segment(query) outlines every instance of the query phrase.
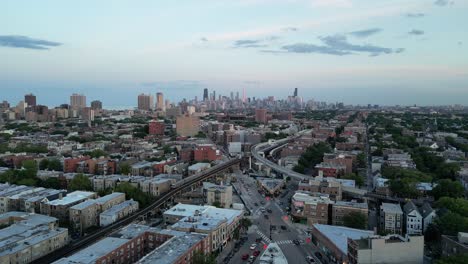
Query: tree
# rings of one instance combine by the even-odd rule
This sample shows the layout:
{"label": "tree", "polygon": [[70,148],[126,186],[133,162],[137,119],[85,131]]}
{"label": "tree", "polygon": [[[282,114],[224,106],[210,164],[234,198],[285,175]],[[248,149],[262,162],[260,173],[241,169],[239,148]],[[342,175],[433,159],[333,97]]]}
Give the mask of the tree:
{"label": "tree", "polygon": [[116,192],[121,192],[125,193],[127,198],[132,199],[139,202],[141,208],[142,207],[143,208],[150,204],[151,200],[151,197],[147,194],[141,191],[141,190],[127,182],[121,182],[115,189]]}
{"label": "tree", "polygon": [[449,235],[455,235],[459,232],[467,232],[468,230],[468,218],[462,216],[456,213],[449,211],[444,214],[438,218],[437,218],[435,222],[440,229],[442,233],[442,234]]}
{"label": "tree", "polygon": [[131,167],[129,163],[125,162],[124,162],[120,164],[120,172],[122,175],[126,175],[130,174],[131,170]]}
{"label": "tree", "polygon": [[41,182],[40,186],[47,188],[57,189],[61,189],[62,187],[58,178],[52,177],[48,178],[46,180]]}
{"label": "tree", "polygon": [[221,208],[221,203],[218,201],[214,201],[216,202],[213,202],[212,206],[219,208]]}
{"label": "tree", "polygon": [[460,182],[456,181],[453,181],[449,179],[443,179],[439,181],[437,186],[433,188],[432,192],[431,193],[435,199],[436,200],[437,200],[442,197],[447,197],[458,198],[462,197],[464,193],[464,189]]}
{"label": "tree", "polygon": [[364,185],[364,181],[365,181],[364,177],[360,175],[353,173],[349,173],[351,174],[347,174],[341,178],[345,179],[354,180],[357,186],[360,187]]}
{"label": "tree", "polygon": [[444,257],[438,260],[436,260],[435,264],[464,264],[468,263],[468,254],[461,254],[457,255],[451,255],[453,256]]}
{"label": "tree", "polygon": [[100,149],[96,149],[90,152],[86,152],[85,155],[87,155],[93,158],[95,158],[104,157],[108,155],[106,152]]}
{"label": "tree", "polygon": [[91,180],[86,176],[82,174],[77,174],[71,181],[69,187],[70,190],[74,191],[78,190],[85,191],[93,191],[93,188]]}
{"label": "tree", "polygon": [[363,229],[367,229],[367,216],[364,214],[360,212],[350,212],[350,213],[344,216],[343,218],[344,226],[352,228]]}
{"label": "tree", "polygon": [[26,160],[22,162],[22,166],[25,170],[24,172],[24,176],[28,178],[35,178],[37,175],[37,170],[38,170],[36,161],[34,160]]}
{"label": "tree", "polygon": [[58,159],[54,158],[54,159],[49,160],[48,169],[52,171],[62,171],[63,169],[62,163]]}
{"label": "tree", "polygon": [[442,179],[447,179],[456,180],[459,172],[460,170],[460,165],[456,163],[443,163],[437,168],[435,172],[437,176],[437,178]]}
{"label": "tree", "polygon": [[461,216],[468,217],[468,200],[464,199],[465,198],[460,198],[442,197],[435,203],[435,207],[438,208],[444,208],[461,215]]}
{"label": "tree", "polygon": [[242,218],[240,224],[240,225],[246,229],[247,229],[252,225],[252,221],[250,219],[246,218]]}
{"label": "tree", "polygon": [[367,165],[367,158],[365,153],[359,153],[357,156],[357,166],[360,168],[365,168]]}
{"label": "tree", "polygon": [[39,169],[42,170],[46,170],[48,168],[49,164],[49,160],[46,158],[44,159],[42,159],[39,164]]}

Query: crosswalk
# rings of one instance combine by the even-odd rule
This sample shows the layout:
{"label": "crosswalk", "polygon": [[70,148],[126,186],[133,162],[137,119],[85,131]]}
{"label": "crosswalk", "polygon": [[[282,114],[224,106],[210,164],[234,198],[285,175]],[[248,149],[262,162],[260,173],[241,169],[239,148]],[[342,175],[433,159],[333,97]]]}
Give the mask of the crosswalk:
{"label": "crosswalk", "polygon": [[279,245],[292,245],[293,243],[293,241],[291,240],[286,240],[282,241],[277,241],[276,243]]}
{"label": "crosswalk", "polygon": [[264,234],[258,230],[257,229],[257,233],[263,240],[264,241],[268,243],[271,243],[271,240]]}

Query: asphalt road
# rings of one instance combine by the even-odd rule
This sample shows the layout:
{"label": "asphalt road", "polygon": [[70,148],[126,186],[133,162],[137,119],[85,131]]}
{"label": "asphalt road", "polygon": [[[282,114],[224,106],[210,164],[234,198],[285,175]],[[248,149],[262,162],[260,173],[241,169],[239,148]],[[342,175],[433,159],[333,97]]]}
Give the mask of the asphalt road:
{"label": "asphalt road", "polygon": [[[262,239],[255,250],[260,250],[262,254],[264,246],[272,242],[278,243],[289,263],[293,263],[304,264],[308,263],[306,259],[307,254],[312,256],[316,251],[312,244],[306,244],[305,242],[308,235],[302,226],[302,228],[290,221],[286,207],[290,206],[290,199],[297,187],[297,182],[292,181],[287,184],[287,189],[283,190],[283,194],[274,199],[269,199],[262,196],[258,191],[254,179],[244,175],[239,175],[238,180],[235,184],[237,189],[241,191],[241,195],[247,206],[252,212],[250,218],[253,224],[247,233],[247,240],[232,257],[228,263],[234,264],[247,263],[248,261],[242,260],[242,256],[246,254],[252,255],[254,251],[249,248],[258,238]],[[228,248],[219,259],[219,263],[223,263],[224,256],[229,253]],[[293,240],[299,240],[303,242],[301,245],[294,245]],[[285,226],[286,230],[282,230],[281,226]],[[316,258],[316,264],[320,262]],[[257,259],[254,263],[258,263]]]}

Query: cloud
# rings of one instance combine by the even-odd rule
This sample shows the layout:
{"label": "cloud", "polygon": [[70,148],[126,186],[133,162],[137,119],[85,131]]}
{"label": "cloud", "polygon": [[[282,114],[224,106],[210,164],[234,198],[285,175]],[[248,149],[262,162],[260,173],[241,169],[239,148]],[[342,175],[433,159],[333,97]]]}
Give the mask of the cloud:
{"label": "cloud", "polygon": [[380,28],[372,28],[370,29],[362,30],[350,32],[349,34],[355,37],[361,38],[365,38],[378,33],[382,31],[382,29]]}
{"label": "cloud", "polygon": [[233,44],[234,48],[261,48],[268,47],[269,43],[276,41],[277,40],[281,38],[277,36],[270,36],[262,39],[258,39],[254,40],[252,39],[248,39],[236,40]]}
{"label": "cloud", "polygon": [[40,50],[47,50],[51,47],[54,47],[62,45],[62,43],[54,42],[45,40],[37,39],[30,38],[25,36],[11,35],[0,35],[0,46],[15,48],[22,48]]}
{"label": "cloud", "polygon": [[368,44],[362,45],[358,45],[350,43],[347,39],[345,35],[335,35],[331,36],[327,36],[319,38],[323,43],[325,45],[318,45],[306,43],[299,43],[288,45],[282,46],[281,49],[290,53],[316,53],[334,55],[341,56],[355,54],[368,54],[371,56],[378,56],[384,54],[400,53],[405,50],[402,48],[392,49]]}
{"label": "cloud", "polygon": [[352,5],[351,0],[312,0],[312,6],[319,7],[330,7],[334,8],[338,7],[342,8],[343,7],[352,7]]}
{"label": "cloud", "polygon": [[425,14],[423,13],[408,13],[407,12],[406,17],[411,18],[420,18],[425,16]]}
{"label": "cloud", "polygon": [[209,41],[208,40],[206,37],[202,37],[201,39],[200,37],[200,41],[205,42]]}
{"label": "cloud", "polygon": [[423,35],[425,32],[422,30],[412,29],[414,30],[409,31],[408,33],[409,35],[413,35],[417,36],[419,35]]}
{"label": "cloud", "polygon": [[288,32],[289,31],[296,31],[300,30],[296,27],[284,27],[286,28],[282,28],[282,31]]}
{"label": "cloud", "polygon": [[443,0],[437,0],[433,3],[436,5],[441,7],[449,5],[453,5],[454,3],[453,1]]}

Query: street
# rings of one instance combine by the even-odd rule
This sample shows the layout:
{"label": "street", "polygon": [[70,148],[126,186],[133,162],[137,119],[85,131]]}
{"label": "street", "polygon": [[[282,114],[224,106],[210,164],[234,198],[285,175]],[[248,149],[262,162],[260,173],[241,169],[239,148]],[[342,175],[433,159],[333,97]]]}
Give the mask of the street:
{"label": "street", "polygon": [[[246,206],[253,213],[248,217],[252,220],[252,225],[249,229],[246,235],[247,239],[238,249],[228,263],[236,264],[239,263],[247,263],[249,260],[243,260],[242,256],[249,254],[249,258],[258,249],[262,255],[264,249],[269,243],[274,242],[280,246],[289,263],[309,263],[305,257],[309,255],[316,259],[316,263],[322,263],[313,255],[316,251],[311,243],[306,243],[308,237],[306,225],[295,224],[291,222],[286,209],[290,206],[290,200],[294,192],[297,188],[297,182],[289,181],[286,187],[278,197],[272,199],[265,197],[258,191],[255,179],[240,173],[237,176],[237,182],[234,184]],[[223,263],[224,256],[230,253],[224,251],[219,263]],[[251,251],[250,246],[255,243],[257,244],[256,248]],[[295,245],[294,240],[298,240],[301,245]],[[259,263],[258,258],[252,263]]]}

